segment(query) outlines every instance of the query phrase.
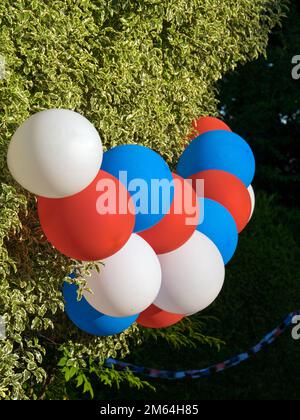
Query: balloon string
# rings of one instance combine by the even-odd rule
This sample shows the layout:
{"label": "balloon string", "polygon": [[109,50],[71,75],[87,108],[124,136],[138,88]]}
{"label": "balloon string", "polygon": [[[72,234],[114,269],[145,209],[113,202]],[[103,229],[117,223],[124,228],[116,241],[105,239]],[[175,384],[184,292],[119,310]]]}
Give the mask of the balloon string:
{"label": "balloon string", "polygon": [[194,378],[192,379],[207,377],[215,373],[221,372],[227,369],[234,367],[247,360],[252,356],[256,354],[272,343],[287,330],[288,327],[293,324],[293,318],[298,315],[300,315],[300,310],[291,313],[285,318],[281,324],[269,333],[264,336],[258,343],[245,352],[237,355],[220,363],[201,369],[176,371],[172,371],[155,369],[123,362],[112,358],[108,358],[105,363],[105,366],[110,368],[114,367],[118,370],[131,370],[133,373],[140,374],[153,378],[173,379]]}

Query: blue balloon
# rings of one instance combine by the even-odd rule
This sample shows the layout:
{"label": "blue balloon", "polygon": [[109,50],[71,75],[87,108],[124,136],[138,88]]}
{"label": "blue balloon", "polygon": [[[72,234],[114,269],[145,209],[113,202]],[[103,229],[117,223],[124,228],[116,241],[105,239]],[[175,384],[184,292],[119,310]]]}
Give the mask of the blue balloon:
{"label": "blue balloon", "polygon": [[[125,186],[133,198],[137,213],[134,232],[139,232],[148,229],[158,223],[169,210],[174,196],[173,176],[167,164],[159,154],[144,146],[130,144],[115,147],[104,153],[101,169],[111,174],[120,180]],[[160,182],[162,187],[157,189],[151,188],[151,184],[156,185]]]}
{"label": "blue balloon", "polygon": [[63,295],[66,303],[65,306],[65,311],[70,320],[80,329],[90,334],[97,336],[107,336],[120,333],[128,328],[137,318],[139,314],[128,317],[119,318],[106,315],[103,314],[94,309],[83,296],[80,301],[77,301],[77,287],[76,285],[65,282],[63,286]]}
{"label": "blue balloon", "polygon": [[199,199],[200,209],[200,214],[203,214],[203,220],[199,224],[196,229],[212,240],[219,250],[223,258],[225,265],[232,257],[236,249],[238,241],[238,233],[236,224],[232,216],[228,210],[219,203],[213,200],[206,198]]}
{"label": "blue balloon", "polygon": [[226,171],[236,176],[244,183],[247,188],[250,185],[255,173],[255,159],[252,150],[245,140],[235,133],[223,130],[215,130],[203,134],[195,138],[187,147],[181,156],[177,168],[177,172],[181,177],[186,178],[201,171],[208,170],[221,170]]}

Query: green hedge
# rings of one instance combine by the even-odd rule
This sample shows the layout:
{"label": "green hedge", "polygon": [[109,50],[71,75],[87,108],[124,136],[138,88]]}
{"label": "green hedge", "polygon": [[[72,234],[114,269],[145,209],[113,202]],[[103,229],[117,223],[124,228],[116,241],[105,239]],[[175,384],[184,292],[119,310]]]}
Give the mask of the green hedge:
{"label": "green hedge", "polygon": [[85,365],[85,357],[103,359],[110,356],[128,353],[128,337],[137,342],[136,326],[117,337],[92,339],[71,326],[64,316],[60,287],[73,262],[56,253],[44,240],[37,221],[34,199],[14,184],[7,170],[6,163],[7,145],[16,127],[33,113],[46,108],[61,107],[73,109],[83,114],[92,121],[99,131],[106,147],[129,142],[141,143],[156,149],[173,165],[183,148],[183,139],[194,116],[216,113],[216,81],[238,64],[253,60],[265,51],[270,30],[279,22],[286,8],[285,0],[174,0],[169,1],[149,0],[138,1],[70,0],[21,0],[17,2],[2,0],[0,4],[0,54],[5,61],[5,76],[0,81],[0,314],[5,314],[7,326],[7,339],[0,342],[0,398],[35,398],[43,396],[56,370],[58,360],[64,355],[62,365],[74,366],[71,377],[76,369]]}

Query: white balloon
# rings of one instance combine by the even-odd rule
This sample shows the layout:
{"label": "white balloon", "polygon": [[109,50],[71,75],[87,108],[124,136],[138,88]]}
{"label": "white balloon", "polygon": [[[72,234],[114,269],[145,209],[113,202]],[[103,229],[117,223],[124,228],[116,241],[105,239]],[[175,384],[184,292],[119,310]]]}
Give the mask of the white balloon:
{"label": "white balloon", "polygon": [[224,282],[225,270],[223,260],[219,251],[213,242],[202,233],[195,231],[191,238],[181,247],[169,253],[159,255],[162,272],[162,285],[159,293],[154,303],[158,307],[168,312],[182,314],[192,314],[204,309],[208,306],[215,300],[222,288]]}
{"label": "white balloon", "polygon": [[104,265],[99,274],[95,269],[92,273],[91,277],[86,277],[88,287],[92,290],[94,294],[84,290],[84,295],[88,302],[96,309],[104,314],[116,317],[124,317],[133,315],[141,312],[151,305],[158,293],[161,285],[161,269],[158,257],[148,243],[138,235],[132,234],[129,240],[122,249],[112,256],[102,261]]}
{"label": "white balloon", "polygon": [[60,198],[73,195],[83,190],[94,180],[100,169],[103,154],[100,136],[94,126],[83,116],[70,110],[60,109],[50,109],[34,114],[29,118],[17,129],[10,142],[8,152],[7,161],[10,172],[17,182],[29,191],[39,196],[51,198]]}
{"label": "white balloon", "polygon": [[250,220],[252,217],[255,207],[255,195],[252,185],[249,185],[248,190],[250,196],[251,204],[251,211],[250,216],[248,221],[250,221]]}

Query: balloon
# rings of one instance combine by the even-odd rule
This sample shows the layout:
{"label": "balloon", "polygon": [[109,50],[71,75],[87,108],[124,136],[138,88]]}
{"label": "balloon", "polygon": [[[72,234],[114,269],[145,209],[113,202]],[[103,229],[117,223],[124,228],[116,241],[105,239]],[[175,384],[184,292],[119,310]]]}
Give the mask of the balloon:
{"label": "balloon", "polygon": [[132,233],[135,221],[134,210],[128,192],[120,182],[110,174],[100,170],[95,180],[82,192],[70,197],[59,199],[38,198],[38,210],[41,226],[49,242],[62,253],[71,258],[86,261],[94,261],[109,257],[123,247]]}
{"label": "balloon", "polygon": [[[173,199],[174,191],[172,184],[172,174],[166,162],[157,153],[146,147],[138,145],[129,144],[115,147],[104,154],[103,159],[102,169],[110,173],[124,183],[126,187],[132,195],[136,208],[136,220],[134,232],[140,232],[153,226],[161,220],[170,208]],[[154,186],[160,182],[167,184],[160,191]]]}
{"label": "balloon", "polygon": [[202,310],[211,304],[217,297],[223,285],[225,272],[222,256],[212,241],[200,232],[195,231],[192,236],[186,243],[176,250],[159,256],[162,272],[162,284],[158,295],[154,302],[154,305],[168,312],[180,314],[190,314]]}
{"label": "balloon", "polygon": [[250,147],[241,137],[234,133],[222,130],[206,132],[195,138],[187,147],[181,156],[178,163],[177,169],[177,173],[185,179],[196,173],[206,170],[221,170],[229,172],[237,177],[248,187],[253,179],[255,168],[255,163],[254,156]]}
{"label": "balloon", "polygon": [[159,291],[161,283],[161,270],[159,261],[154,251],[146,241],[134,233],[123,248],[115,254],[103,261],[104,267],[99,274],[95,269],[90,277],[86,277],[87,285],[95,294],[84,291],[83,293],[87,301],[97,310],[108,315],[118,317],[125,317],[142,312],[153,302]]}
{"label": "balloon", "polygon": [[182,319],[183,319],[184,315],[175,314],[168,312],[162,310],[154,305],[150,305],[146,310],[141,313],[137,319],[137,323],[142,326],[148,328],[163,328],[168,327],[177,323]]}
{"label": "balloon", "polygon": [[159,254],[169,252],[176,249],[189,239],[195,230],[199,220],[199,208],[195,191],[193,190],[191,181],[185,180],[173,173],[174,183],[174,198],[169,212],[162,220],[151,228],[147,230],[140,232],[139,235],[148,242],[158,255]]}
{"label": "balloon", "polygon": [[107,336],[120,333],[125,330],[136,321],[138,315],[134,315],[129,317],[120,318],[112,317],[102,314],[94,309],[86,300],[83,296],[80,301],[77,301],[77,285],[71,284],[65,282],[63,288],[63,295],[66,302],[65,307],[66,314],[69,318],[77,327],[86,332],[98,336]]}
{"label": "balloon", "polygon": [[75,112],[64,109],[50,109],[35,114],[26,120],[17,130],[13,136],[8,149],[7,161],[10,172],[17,182],[29,191],[39,196],[51,198],[60,198],[73,195],[83,190],[94,180],[98,173],[102,160],[102,144],[98,133],[94,127],[86,118]]}
{"label": "balloon", "polygon": [[[193,181],[194,188],[198,190],[197,185],[196,184],[197,180],[202,180],[204,183],[204,197],[218,202],[226,208],[228,209],[237,224],[238,232],[242,231],[248,222],[251,210],[251,203],[249,194],[243,183],[236,177],[228,172],[216,170],[209,170],[195,174],[190,177]],[[198,196],[203,196],[202,192],[198,191]]]}
{"label": "balloon", "polygon": [[192,124],[195,134],[191,134],[190,139],[194,138],[197,136],[209,131],[219,130],[232,131],[229,126],[225,124],[226,123],[219,119],[214,117],[207,116],[205,117],[201,117],[197,119],[194,120]]}
{"label": "balloon", "polygon": [[250,220],[252,217],[255,207],[255,194],[252,186],[251,184],[248,188],[249,196],[250,194],[251,206],[251,213],[248,221],[250,221]]}
{"label": "balloon", "polygon": [[227,264],[232,257],[236,249],[238,241],[238,235],[236,223],[228,210],[216,201],[206,198],[198,199],[202,202],[200,206],[204,214],[203,221],[197,226],[197,230],[205,235],[215,243],[223,258],[224,264]]}

